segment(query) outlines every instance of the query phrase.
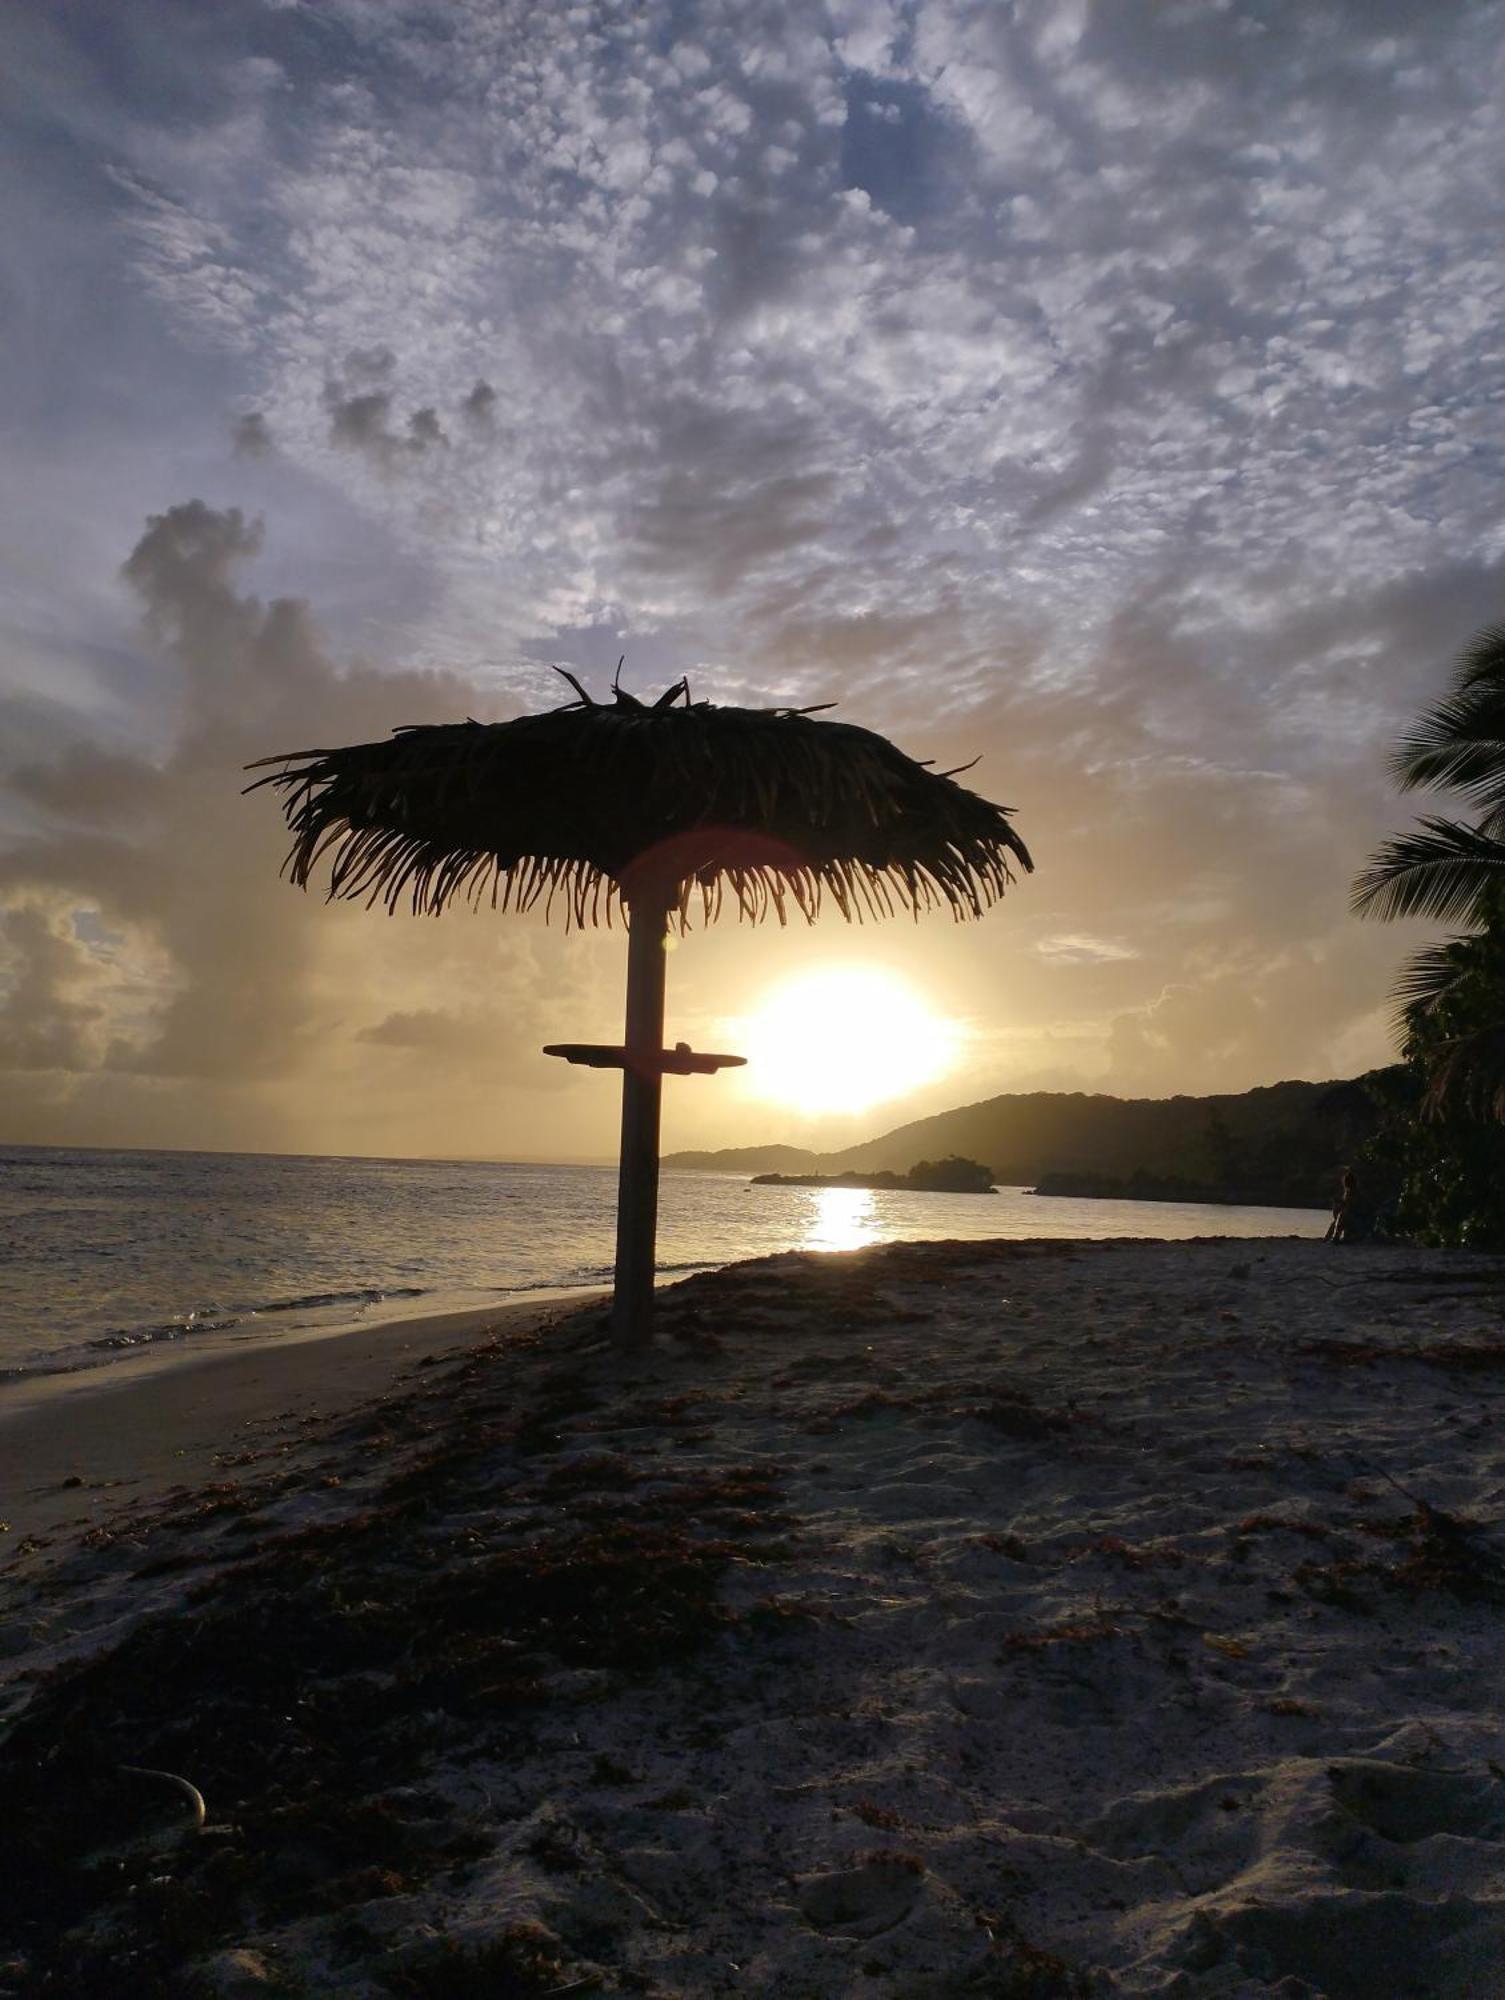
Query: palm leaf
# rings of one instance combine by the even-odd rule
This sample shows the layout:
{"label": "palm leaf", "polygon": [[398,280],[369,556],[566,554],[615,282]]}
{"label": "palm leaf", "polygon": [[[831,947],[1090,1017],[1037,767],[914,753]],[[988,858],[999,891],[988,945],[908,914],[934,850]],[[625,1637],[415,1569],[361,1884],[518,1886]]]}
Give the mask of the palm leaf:
{"label": "palm leaf", "polygon": [[1460,955],[1459,947],[1465,940],[1453,939],[1418,951],[1403,966],[1393,991],[1398,1004],[1397,1028],[1406,1029],[1421,1017],[1433,1012],[1455,992],[1462,980],[1469,976],[1471,968]]}
{"label": "palm leaf", "polygon": [[1505,830],[1505,626],[1492,626],[1479,633],[1459,659],[1451,689],[1402,736],[1390,764],[1402,789],[1431,788],[1457,790],[1482,812],[1481,829],[1494,834]]}
{"label": "palm leaf", "polygon": [[1418,823],[1419,831],[1391,838],[1377,852],[1354,886],[1351,905],[1356,913],[1386,920],[1416,916],[1447,922],[1484,922],[1491,896],[1499,890],[1505,865],[1505,844],[1467,824],[1424,816]]}

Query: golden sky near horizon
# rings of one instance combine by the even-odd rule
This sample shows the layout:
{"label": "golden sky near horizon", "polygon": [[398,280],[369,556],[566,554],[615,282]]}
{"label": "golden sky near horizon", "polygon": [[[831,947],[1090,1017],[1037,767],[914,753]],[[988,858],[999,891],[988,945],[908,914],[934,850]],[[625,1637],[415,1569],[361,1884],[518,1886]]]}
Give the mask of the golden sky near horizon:
{"label": "golden sky near horizon", "polygon": [[838,718],[876,729],[1014,811],[1038,869],[982,920],[692,930],[670,958],[668,1039],[753,1055],[747,1071],[667,1082],[665,1147],[846,1140],[1006,1090],[1208,1091],[1353,1073],[1389,1057],[1389,981],[1421,933],[1352,920],[1347,888],[1373,845],[1413,810],[1389,790],[1384,753],[1475,628],[1501,614],[1502,292],[1495,211],[1505,112],[1500,5],[1121,8],[1085,0],[544,8],[484,0],[236,0],[224,7],[82,4],[13,16],[0,138],[0,288],[15,335],[0,398],[0,1142],[603,1158],[616,1144],[615,1079],[545,1060],[543,1042],[619,1038],[625,941],[479,913],[418,920],[323,903],[277,879],[286,839],[270,794],[241,795],[243,763],[274,751],[377,737],[399,723],[510,716],[564,697],[549,663],[650,695],[686,673],[697,698],[755,705],[836,700]]}

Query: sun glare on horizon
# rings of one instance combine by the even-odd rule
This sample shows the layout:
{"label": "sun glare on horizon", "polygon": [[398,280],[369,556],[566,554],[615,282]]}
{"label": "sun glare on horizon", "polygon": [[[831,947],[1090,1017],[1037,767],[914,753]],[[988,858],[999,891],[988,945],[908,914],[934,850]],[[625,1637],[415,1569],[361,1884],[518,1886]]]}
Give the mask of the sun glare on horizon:
{"label": "sun glare on horizon", "polygon": [[742,1050],[748,1059],[747,1086],[758,1097],[812,1113],[853,1113],[940,1079],[955,1065],[960,1041],[958,1026],[936,1015],[913,988],[890,972],[863,966],[827,966],[792,979],[769,992],[740,1026]]}

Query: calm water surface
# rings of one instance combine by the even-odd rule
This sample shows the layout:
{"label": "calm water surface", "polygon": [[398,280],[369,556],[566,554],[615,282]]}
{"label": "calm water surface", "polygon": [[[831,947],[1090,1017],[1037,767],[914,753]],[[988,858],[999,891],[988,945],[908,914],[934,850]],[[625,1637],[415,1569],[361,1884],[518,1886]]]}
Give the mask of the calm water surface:
{"label": "calm water surface", "polygon": [[[385,1319],[491,1305],[519,1294],[609,1283],[613,1248],[615,1169],[490,1163],[107,1151],[0,1147],[0,1374],[102,1363],[151,1343],[223,1341],[249,1332],[335,1330]],[[660,1191],[660,1268],[669,1275],[787,1249],[838,1250],[903,1239],[1322,1234],[1327,1217],[1313,1211],[1035,1197],[1013,1188],[988,1198],[858,1190],[751,1187],[742,1175],[665,1173]]]}

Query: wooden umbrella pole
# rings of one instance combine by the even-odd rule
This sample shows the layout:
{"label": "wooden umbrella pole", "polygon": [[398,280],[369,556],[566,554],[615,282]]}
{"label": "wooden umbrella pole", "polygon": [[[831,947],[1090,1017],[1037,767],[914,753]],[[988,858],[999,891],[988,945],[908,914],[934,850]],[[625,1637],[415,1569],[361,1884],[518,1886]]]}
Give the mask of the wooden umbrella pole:
{"label": "wooden umbrella pole", "polygon": [[664,1032],[666,936],[669,909],[663,898],[644,895],[628,908],[629,946],[615,1278],[612,1324],[615,1343],[622,1350],[643,1349],[651,1343],[659,1166],[659,1144],[662,1077],[660,1062]]}

